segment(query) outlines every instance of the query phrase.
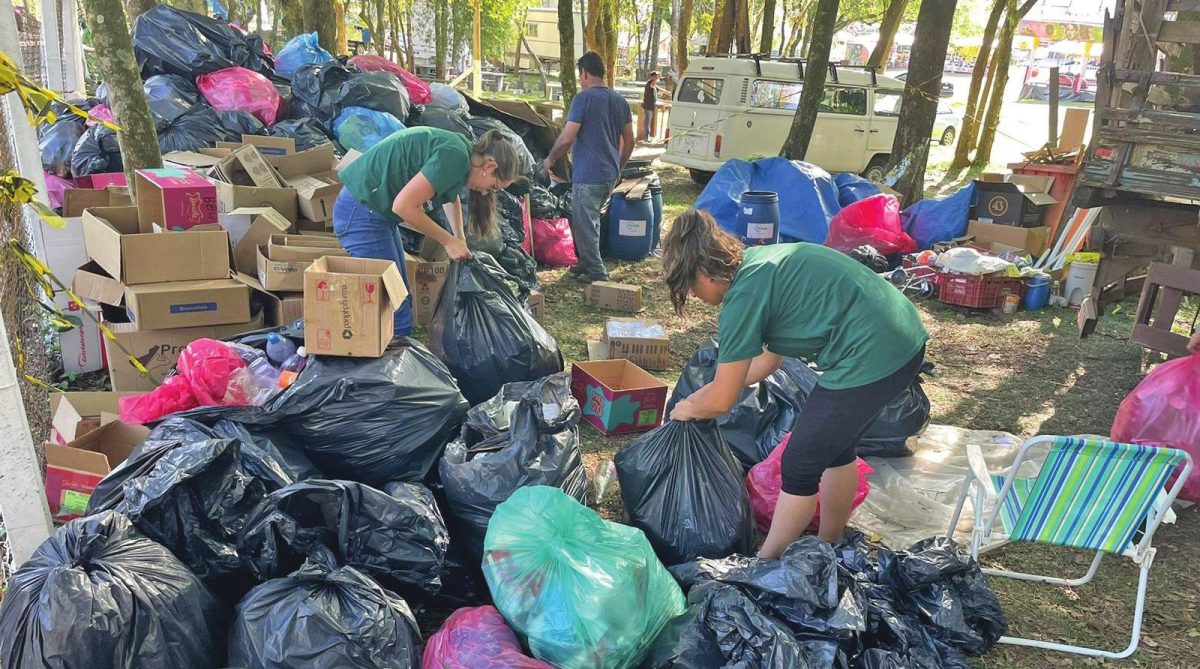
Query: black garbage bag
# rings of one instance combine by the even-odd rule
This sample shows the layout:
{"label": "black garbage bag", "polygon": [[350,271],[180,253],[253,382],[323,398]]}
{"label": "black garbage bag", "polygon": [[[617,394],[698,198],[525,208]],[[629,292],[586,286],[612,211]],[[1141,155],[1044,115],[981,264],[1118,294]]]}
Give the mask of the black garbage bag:
{"label": "black garbage bag", "polygon": [[406,602],[354,567],[338,567],[334,556],[319,550],[298,570],[289,576],[269,581],[254,588],[237,606],[230,631],[228,664],[249,669],[290,669],[296,667],[355,669],[408,669],[420,666],[422,642],[417,624]]}
{"label": "black garbage bag", "polygon": [[47,539],[10,579],[0,611],[0,665],[12,669],[31,669],[40,667],[138,669],[145,667],[185,667],[201,669],[222,667],[227,610],[190,571],[165,548],[138,532],[126,517],[109,511],[68,522]]}
{"label": "black garbage bag", "polygon": [[539,171],[544,171],[543,166],[534,157],[526,145],[524,139],[500,121],[488,117],[473,116],[466,121],[471,128],[475,140],[480,139],[488,130],[494,130],[498,132],[513,145],[518,155],[519,173],[529,180],[534,179]]}
{"label": "black garbage bag", "polygon": [[429,330],[431,350],[445,362],[463,390],[463,394],[473,406],[497,394],[505,383],[534,380],[563,370],[563,362],[557,343],[522,306],[529,293],[523,291],[518,299],[505,281],[504,272],[489,255],[479,253],[471,260],[451,263],[446,281],[438,300]]}
{"label": "black garbage bag", "polygon": [[643,666],[653,669],[689,669],[701,667],[743,667],[747,669],[829,669],[846,664],[836,640],[817,638],[797,638],[785,624],[769,615],[736,587],[716,582],[707,582],[694,587],[688,595],[689,608],[686,613],[670,623],[656,639]]}
{"label": "black garbage bag", "polygon": [[961,652],[931,635],[928,627],[916,616],[899,610],[894,601],[895,591],[889,587],[871,582],[867,576],[858,576],[850,584],[866,611],[866,629],[859,637],[860,650],[854,659],[854,667],[865,669],[889,669],[893,667],[911,667],[915,669],[967,669],[966,658]]}
{"label": "black garbage bag", "polygon": [[247,521],[238,543],[239,552],[247,562],[249,570],[261,581],[288,574],[300,567],[306,558],[320,547],[331,550],[340,564],[354,567],[372,576],[389,589],[407,594],[436,594],[440,586],[439,576],[450,538],[431,492],[420,485],[403,483],[389,484],[386,492],[362,484],[346,481],[311,479],[287,486],[270,494]]}
{"label": "black garbage bag", "polygon": [[39,134],[39,147],[43,169],[47,172],[64,178],[72,175],[72,160],[76,145],[87,129],[84,119],[71,113],[59,116],[55,122],[41,126]]}
{"label": "black garbage bag", "polygon": [[985,655],[1007,630],[1007,621],[996,595],[987,583],[977,563],[945,537],[934,537],[919,542],[906,551],[893,553],[885,549],[879,550],[879,581],[895,589],[900,607],[917,615],[933,636],[970,656]]}
{"label": "black garbage bag", "polygon": [[267,129],[261,121],[251,113],[241,110],[231,110],[216,113],[223,128],[236,139],[230,141],[240,141],[242,134],[259,135],[268,135]]}
{"label": "black garbage bag", "polygon": [[253,50],[242,35],[235,31],[227,24],[209,17],[164,5],[157,5],[134,19],[132,36],[135,55],[143,77],[166,73],[179,75],[190,80],[199,75],[235,66],[245,67],[254,71],[270,70],[270,63],[262,54],[261,47]]}
{"label": "black garbage bag", "polygon": [[722,438],[720,430],[713,421],[669,421],[640,437],[619,452],[615,458],[622,499],[633,525],[642,530],[665,565],[677,565],[700,557],[717,558],[750,551],[754,538],[750,504],[741,469]]}
{"label": "black garbage bag", "polygon": [[302,151],[332,142],[331,137],[326,128],[313,118],[305,118],[301,119],[292,119],[281,121],[272,126],[269,135],[276,137],[290,137],[296,140],[296,151]]}
{"label": "black garbage bag", "polygon": [[198,105],[157,128],[160,150],[163,154],[173,151],[197,151],[202,148],[212,148],[217,141],[240,141],[241,134],[235,135],[227,130],[216,113],[206,105]]}
{"label": "black garbage bag", "polygon": [[448,445],[438,468],[447,500],[446,511],[453,527],[455,543],[462,543],[476,564],[483,558],[483,542],[488,523],[496,507],[517,489],[525,486],[544,485],[557,487],[586,504],[587,478],[582,462],[579,438],[580,407],[571,393],[569,373],[558,373],[535,381],[504,384],[497,395],[468,411],[461,438]]}
{"label": "black garbage bag", "polygon": [[531,216],[538,219],[549,220],[559,218],[558,208],[559,204],[558,198],[547,189],[539,184],[535,184],[530,187],[530,194]]}
{"label": "black garbage bag", "polygon": [[123,172],[123,160],[116,132],[100,123],[85,130],[78,140],[73,150],[71,162],[71,172],[73,176],[78,177],[104,173]]}
{"label": "black garbage bag", "polygon": [[[862,456],[895,457],[906,457],[913,454],[907,445],[908,438],[922,433],[930,423],[931,404],[922,387],[920,374],[911,384],[886,406],[869,427],[857,446],[857,455]],[[930,370],[933,365],[926,363],[925,367]]]}
{"label": "black garbage bag", "polygon": [[522,291],[530,291],[538,289],[537,264],[534,258],[522,249],[521,245],[525,238],[522,207],[520,201],[509,189],[495,192],[502,247],[495,259]]}
{"label": "black garbage bag", "polygon": [[337,96],[336,109],[337,113],[347,107],[361,107],[391,114],[399,121],[408,118],[410,111],[410,100],[408,92],[402,81],[395,74],[385,71],[357,72],[339,86]]}
{"label": "black garbage bag", "polygon": [[461,134],[469,141],[474,141],[474,134],[464,117],[453,111],[438,107],[427,106],[418,114],[409,115],[406,126],[410,127],[417,126],[424,126],[433,127]]}
{"label": "black garbage bag", "polygon": [[291,114],[296,119],[311,117],[315,118],[325,125],[331,125],[338,112],[342,85],[360,74],[358,70],[335,60],[317,64],[302,65],[294,71],[291,78],[292,105]]}
{"label": "black garbage bag", "polygon": [[854,260],[870,269],[874,272],[879,273],[886,272],[889,268],[889,263],[886,256],[882,254],[874,247],[870,245],[862,245],[852,249],[846,254]]}
{"label": "black garbage bag", "polygon": [[201,102],[201,96],[191,80],[174,74],[161,74],[150,77],[143,82],[143,87],[156,128],[160,131]]}
{"label": "black garbage bag", "polygon": [[569,183],[553,183],[549,189],[551,194],[558,198],[558,210],[557,217],[573,218],[573,206],[572,185]]}

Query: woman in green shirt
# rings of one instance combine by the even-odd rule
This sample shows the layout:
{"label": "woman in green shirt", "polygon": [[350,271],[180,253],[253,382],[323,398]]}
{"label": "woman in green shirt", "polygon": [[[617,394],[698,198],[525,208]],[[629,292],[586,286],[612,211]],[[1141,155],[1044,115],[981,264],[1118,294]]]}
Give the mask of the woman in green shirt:
{"label": "woman in green shirt", "polygon": [[[470,189],[468,206],[473,232],[483,235],[495,229],[495,191],[508,187],[518,175],[519,159],[516,150],[498,131],[488,131],[473,145],[460,134],[429,127],[415,127],[394,133],[371,148],[340,173],[344,186],[335,203],[333,214],[334,231],[345,250],[353,257],[393,260],[407,283],[403,244],[399,231],[400,222],[442,244],[451,260],[463,260],[472,256],[465,243],[460,192],[465,186]],[[394,335],[408,335],[412,328],[411,300],[407,299],[394,316]],[[426,202],[443,208],[453,232],[445,230],[424,211]]]}
{"label": "woman in green shirt", "polygon": [[798,414],[782,459],[782,488],[768,535],[758,555],[775,559],[800,536],[815,514],[818,485],[821,491],[819,536],[832,543],[840,539],[849,518],[856,485],[855,447],[868,426],[890,401],[913,382],[923,362],[925,344],[929,337],[914,306],[893,286],[847,256],[823,246],[801,243],[744,248],[737,239],[720,229],[707,213],[691,210],[677,218],[663,241],[662,256],[665,276],[676,311],[681,312],[689,294],[721,309],[718,321],[718,363],[714,380],[677,405],[670,416],[672,420],[712,419],[732,409],[742,389],[771,375],[780,367],[783,357],[798,357],[815,363],[823,374]]}

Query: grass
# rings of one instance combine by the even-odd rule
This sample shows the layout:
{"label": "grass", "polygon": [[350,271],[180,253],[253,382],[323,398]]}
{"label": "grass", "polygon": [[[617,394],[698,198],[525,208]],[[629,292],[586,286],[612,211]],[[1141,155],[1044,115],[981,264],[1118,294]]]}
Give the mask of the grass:
{"label": "grass", "polygon": [[[917,306],[932,337],[927,354],[936,371],[924,386],[933,406],[933,422],[970,428],[1008,431],[1018,435],[1107,433],[1119,403],[1157,360],[1129,341],[1134,304],[1128,303],[1101,319],[1095,335],[1080,341],[1075,328],[1075,311],[1063,309],[1018,313],[1014,316],[970,312],[926,301]],[[1012,623],[1012,633],[1119,649],[1127,643],[1138,570],[1126,559],[1107,559],[1093,583],[1079,589],[1042,586],[1001,579],[991,580]],[[1160,552],[1151,576],[1143,644],[1128,665],[1139,667],[1191,667],[1200,653],[1200,623],[1196,623],[1197,588],[1200,578],[1188,563],[1200,535],[1195,508],[1180,513],[1178,524],[1164,527],[1157,536]],[[645,317],[661,320],[671,335],[670,368],[654,374],[671,385],[693,351],[716,332],[716,310],[693,301],[684,317],[673,314],[656,259],[608,264],[613,280],[644,287]],[[605,318],[622,314],[601,312],[583,305],[583,286],[558,269],[540,272],[546,303],[546,327],[557,339],[568,362],[586,359],[586,339],[598,339]],[[1090,558],[1075,551],[1010,547],[984,557],[985,564],[1024,571],[1076,576],[1085,572]],[[999,669],[1053,666],[1093,666],[1102,662],[1058,653],[1001,646],[973,666]],[[692,205],[700,191],[682,169],[656,164],[664,186],[664,209],[667,222]],[[604,437],[586,425],[582,430],[584,461],[590,472],[597,473],[633,437]],[[597,508],[609,520],[622,520],[618,486],[612,483]],[[940,189],[952,190],[966,175],[936,176]]]}

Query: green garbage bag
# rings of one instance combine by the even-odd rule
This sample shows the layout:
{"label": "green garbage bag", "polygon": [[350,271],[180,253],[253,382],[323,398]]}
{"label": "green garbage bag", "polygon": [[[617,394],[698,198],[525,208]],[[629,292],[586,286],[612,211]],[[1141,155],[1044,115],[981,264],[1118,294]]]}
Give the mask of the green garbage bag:
{"label": "green garbage bag", "polygon": [[659,560],[641,530],[604,520],[557,487],[535,486],[518,489],[497,508],[489,523],[484,544],[483,570],[495,605],[537,658],[563,669],[623,669],[637,666],[660,630],[672,619],[684,613],[685,603],[681,590]]}

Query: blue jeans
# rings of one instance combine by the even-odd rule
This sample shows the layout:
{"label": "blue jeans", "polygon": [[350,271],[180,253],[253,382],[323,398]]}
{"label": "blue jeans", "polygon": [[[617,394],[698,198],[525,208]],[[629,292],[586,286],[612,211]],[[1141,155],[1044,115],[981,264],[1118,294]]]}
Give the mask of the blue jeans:
{"label": "blue jeans", "polygon": [[[347,188],[343,188],[335,202],[333,213],[334,231],[343,247],[351,257],[390,260],[395,262],[407,288],[411,291],[404,258],[404,248],[399,227],[395,222],[360,203]],[[394,315],[394,336],[408,335],[412,332],[413,316],[410,294]]]}
{"label": "blue jeans", "polygon": [[600,255],[600,210],[614,188],[613,182],[595,184],[573,183],[572,188],[572,198],[573,214],[570,220],[570,224],[579,262],[577,271],[595,281],[608,281],[608,275]]}
{"label": "blue jeans", "polygon": [[655,110],[643,108],[642,109],[642,139],[649,140],[651,137],[651,131]]}

